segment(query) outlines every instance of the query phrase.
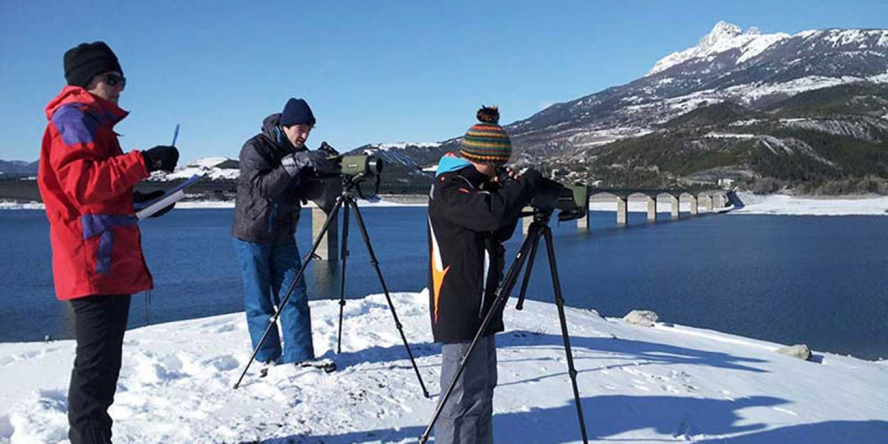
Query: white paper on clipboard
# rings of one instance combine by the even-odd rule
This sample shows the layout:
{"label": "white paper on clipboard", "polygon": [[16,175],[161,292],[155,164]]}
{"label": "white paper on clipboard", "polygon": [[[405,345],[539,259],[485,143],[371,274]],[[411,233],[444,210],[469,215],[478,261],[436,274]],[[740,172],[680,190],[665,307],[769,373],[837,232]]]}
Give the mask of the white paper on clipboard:
{"label": "white paper on clipboard", "polygon": [[136,216],[139,222],[151,216],[161,210],[185,197],[184,190],[198,182],[204,176],[200,175],[194,175],[172,189],[166,190],[163,195],[150,201],[134,205],[137,211]]}

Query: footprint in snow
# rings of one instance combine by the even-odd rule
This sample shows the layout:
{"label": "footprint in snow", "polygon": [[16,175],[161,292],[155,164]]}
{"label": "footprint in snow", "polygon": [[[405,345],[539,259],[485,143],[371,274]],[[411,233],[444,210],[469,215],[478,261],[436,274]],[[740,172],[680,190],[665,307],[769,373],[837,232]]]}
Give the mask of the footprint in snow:
{"label": "footprint in snow", "polygon": [[224,372],[225,371],[230,371],[236,369],[240,367],[240,363],[234,356],[230,355],[223,355],[210,359],[212,360],[207,361],[207,365],[213,366],[216,370]]}

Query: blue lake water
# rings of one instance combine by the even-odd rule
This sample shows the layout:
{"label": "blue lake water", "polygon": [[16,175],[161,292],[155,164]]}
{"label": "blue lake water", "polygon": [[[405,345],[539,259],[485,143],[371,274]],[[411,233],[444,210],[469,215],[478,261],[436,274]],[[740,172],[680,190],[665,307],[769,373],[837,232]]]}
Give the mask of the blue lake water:
{"label": "blue lake water", "polygon": [[[622,316],[632,309],[654,309],[663,321],[712,329],[788,344],[805,343],[816,349],[872,359],[888,356],[888,217],[823,217],[736,215],[708,215],[668,222],[668,214],[661,214],[659,223],[647,225],[645,213],[630,213],[629,228],[617,228],[613,212],[591,212],[592,232],[578,233],[575,223],[552,224],[564,296],[568,306],[596,309],[605,316]],[[179,210],[142,224],[144,250],[157,287],[151,295],[150,317],[146,315],[145,295],[134,296],[129,325],[134,326],[243,311],[240,277],[229,234],[233,213],[231,209]],[[0,210],[0,342],[42,340],[46,334],[56,338],[71,337],[72,326],[68,306],[54,299],[47,223],[43,210]],[[426,208],[411,207],[361,209],[390,291],[419,291],[427,285]],[[357,230],[352,228],[347,278],[347,297],[354,298],[382,291]],[[306,273],[311,299],[339,298],[339,264],[315,261]],[[538,256],[527,297],[552,302],[552,288],[544,253]],[[310,213],[304,209],[297,238],[303,255],[310,246]],[[520,233],[507,243],[507,259],[511,261],[519,244]]]}

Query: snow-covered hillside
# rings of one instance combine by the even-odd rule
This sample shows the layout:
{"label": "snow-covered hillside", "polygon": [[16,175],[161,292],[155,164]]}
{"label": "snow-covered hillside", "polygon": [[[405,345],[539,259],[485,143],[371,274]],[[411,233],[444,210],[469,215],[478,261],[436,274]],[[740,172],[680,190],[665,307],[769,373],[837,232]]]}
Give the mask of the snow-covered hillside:
{"label": "snow-covered hillside", "polygon": [[167,173],[160,171],[154,172],[149,180],[162,181],[187,179],[195,175],[203,175],[207,179],[213,180],[218,179],[237,179],[239,176],[239,170],[237,164],[237,160],[233,160],[225,157],[208,157],[204,158],[200,158],[176,168],[173,173]]}
{"label": "snow-covered hillside", "polygon": [[803,92],[858,82],[885,83],[888,79],[888,29],[830,29],[806,31],[792,35],[780,33],[763,34],[753,27],[744,32],[736,25],[720,21],[695,46],[670,54],[656,62],[647,74],[624,85],[616,86],[567,102],[554,104],[534,115],[507,126],[517,155],[531,162],[556,156],[572,162],[577,154],[601,144],[645,134],[664,122],[702,106],[729,101],[756,109]]}
{"label": "snow-covered hillside", "polygon": [[[128,332],[126,340],[124,366],[111,416],[115,419],[114,438],[116,443],[350,443],[415,442],[433,413],[436,399],[424,399],[382,294],[347,303],[342,355],[334,355],[338,309],[336,301],[312,301],[315,350],[339,363],[340,370],[332,374],[285,365],[271,368],[267,377],[259,379],[254,367],[239,391],[230,389],[251,354],[243,313],[157,325]],[[586,421],[592,442],[821,443],[884,443],[888,432],[888,362],[870,362],[817,352],[812,363],[774,353],[780,345],[660,322],[653,327],[631,326],[618,319],[604,319],[589,310],[567,309],[567,314]],[[530,301],[523,312],[506,309],[507,332],[498,335],[499,383],[495,397],[495,433],[497,443],[579,443],[579,434],[555,305]],[[72,340],[44,343],[0,344],[0,444],[66,442],[66,389],[75,347]],[[393,299],[423,377],[433,396],[439,394],[440,346],[431,342],[426,292],[393,294]]]}
{"label": "snow-covered hillside", "polygon": [[373,144],[365,145],[350,151],[345,154],[357,154],[379,156],[389,166],[397,167],[401,166],[405,167],[410,171],[417,171],[434,163],[436,163],[443,153],[442,143],[424,143],[400,142],[398,143],[391,143]]}

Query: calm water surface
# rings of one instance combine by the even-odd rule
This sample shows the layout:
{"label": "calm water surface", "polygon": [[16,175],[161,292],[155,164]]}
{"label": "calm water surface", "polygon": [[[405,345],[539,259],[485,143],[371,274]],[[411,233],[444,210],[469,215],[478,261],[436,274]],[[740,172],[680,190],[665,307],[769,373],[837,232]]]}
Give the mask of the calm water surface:
{"label": "calm water surface", "polygon": [[[564,295],[568,306],[592,308],[607,316],[621,316],[633,309],[654,309],[664,321],[712,329],[789,344],[805,342],[815,349],[874,359],[888,355],[888,217],[821,217],[734,215],[709,215],[673,222],[663,213],[659,224],[646,224],[644,213],[630,213],[630,227],[616,228],[614,212],[591,212],[592,232],[579,234],[574,223],[553,226]],[[229,234],[233,213],[232,209],[178,210],[142,224],[144,251],[156,285],[148,314],[144,294],[133,298],[130,327],[242,311],[241,281]],[[68,306],[54,299],[47,223],[43,210],[0,210],[0,342],[42,340],[46,334],[56,338],[71,337],[72,326]],[[427,285],[426,208],[366,208],[361,210],[390,291],[419,291]],[[352,230],[346,288],[349,299],[382,291],[357,230]],[[310,298],[339,298],[338,263],[314,262],[307,274]],[[539,255],[527,297],[552,302],[551,281],[544,255]],[[304,210],[297,238],[303,255],[310,246],[310,212]],[[507,243],[509,262],[513,258],[519,242],[518,236]]]}

